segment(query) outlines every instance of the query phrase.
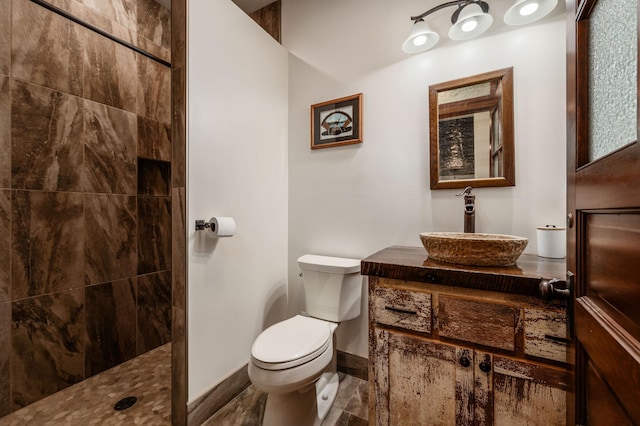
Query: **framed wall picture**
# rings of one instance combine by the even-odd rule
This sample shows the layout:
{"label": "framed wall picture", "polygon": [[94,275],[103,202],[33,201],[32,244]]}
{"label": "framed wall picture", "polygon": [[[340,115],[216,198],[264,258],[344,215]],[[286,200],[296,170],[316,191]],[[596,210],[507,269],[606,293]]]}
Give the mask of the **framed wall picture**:
{"label": "framed wall picture", "polygon": [[317,149],[343,145],[362,143],[362,93],[358,94],[333,100],[311,105],[311,149]]}
{"label": "framed wall picture", "polygon": [[439,137],[438,142],[440,180],[471,179],[475,178],[474,119],[474,115],[468,115],[463,117],[457,117],[440,120],[438,133]]}

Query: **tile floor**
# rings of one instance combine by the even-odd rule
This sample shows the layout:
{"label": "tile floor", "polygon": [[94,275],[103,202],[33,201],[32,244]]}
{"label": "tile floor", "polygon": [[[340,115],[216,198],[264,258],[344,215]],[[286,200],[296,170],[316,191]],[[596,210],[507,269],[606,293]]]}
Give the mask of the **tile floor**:
{"label": "tile floor", "polygon": [[[171,374],[171,343],[159,347],[146,353],[14,412],[0,419],[0,426],[55,426],[124,425],[170,425],[171,409],[171,390],[170,386]],[[135,405],[124,411],[113,411],[114,404],[122,398],[131,395],[135,396],[139,399]]]}
{"label": "tile floor", "polygon": [[[334,403],[322,426],[368,426],[368,385],[366,381],[340,373],[340,386]],[[219,411],[211,418],[201,426],[256,426],[260,424],[266,402],[266,395],[251,385],[233,400]]]}
{"label": "tile floor", "polygon": [[[171,343],[162,346],[12,413],[0,419],[0,426],[55,426],[124,425],[171,425],[171,390],[170,385]],[[339,372],[340,385],[336,400],[322,426],[367,426],[368,385],[366,381]],[[202,426],[258,426],[261,420],[267,396],[251,385],[206,422]],[[131,408],[121,411],[114,411],[113,406],[119,400],[131,394],[139,399]]]}

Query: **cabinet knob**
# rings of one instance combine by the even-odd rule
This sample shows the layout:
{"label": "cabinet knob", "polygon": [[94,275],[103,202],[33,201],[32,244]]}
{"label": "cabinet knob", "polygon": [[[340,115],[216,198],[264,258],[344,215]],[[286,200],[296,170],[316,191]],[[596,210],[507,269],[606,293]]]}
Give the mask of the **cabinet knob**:
{"label": "cabinet knob", "polygon": [[485,360],[479,364],[479,367],[482,372],[488,373],[491,369],[491,363]]}
{"label": "cabinet knob", "polygon": [[462,367],[468,367],[471,363],[468,357],[464,355],[459,359],[459,362]]}

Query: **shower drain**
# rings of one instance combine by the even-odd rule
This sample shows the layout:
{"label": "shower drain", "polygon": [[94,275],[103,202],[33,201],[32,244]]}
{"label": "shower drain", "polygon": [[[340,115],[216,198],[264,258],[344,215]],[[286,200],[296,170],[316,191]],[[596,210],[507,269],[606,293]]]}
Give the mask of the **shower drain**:
{"label": "shower drain", "polygon": [[121,411],[129,408],[133,406],[137,401],[137,397],[133,396],[128,396],[118,401],[114,406],[114,410],[119,411]]}

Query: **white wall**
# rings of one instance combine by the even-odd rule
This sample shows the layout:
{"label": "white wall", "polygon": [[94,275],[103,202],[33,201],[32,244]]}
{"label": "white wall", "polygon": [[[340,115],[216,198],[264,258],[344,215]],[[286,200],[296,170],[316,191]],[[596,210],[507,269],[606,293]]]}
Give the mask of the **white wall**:
{"label": "white wall", "polygon": [[[349,70],[314,62],[316,45],[305,45],[302,32],[314,27],[313,37],[321,41],[324,32],[339,32],[344,40],[367,26],[310,25],[318,13],[304,13],[305,8],[318,8],[317,2],[283,2],[283,40],[289,54],[228,0],[188,0],[188,120],[189,317],[188,322],[189,402],[193,400],[248,362],[252,341],[265,327],[303,309],[303,295],[296,258],[305,253],[363,258],[389,245],[419,246],[418,232],[463,229],[463,200],[454,196],[457,190],[429,190],[428,141],[428,85],[510,66],[514,67],[516,162],[516,188],[477,188],[477,232],[508,233],[530,237],[527,252],[536,253],[535,226],[565,222],[565,25],[561,19],[388,62],[372,60]],[[364,92],[364,144],[310,151],[309,147],[309,106],[313,103]],[[338,334],[338,349],[367,357],[366,284],[363,288],[363,316],[341,325]],[[214,215],[234,216],[238,224],[237,236],[215,242],[191,231],[193,221]],[[364,8],[367,0],[353,0]],[[297,39],[294,49],[286,42]]]}
{"label": "white wall", "polygon": [[[284,317],[286,304],[287,246],[287,80],[287,52],[229,0],[188,0],[188,214],[189,233],[188,342],[188,400],[192,401],[225,378],[248,361],[253,340],[266,326]],[[195,219],[207,219],[212,216],[233,216],[237,223],[237,236],[216,241],[192,230]]]}
{"label": "white wall", "polygon": [[[428,231],[463,231],[463,199],[454,195],[461,190],[429,190],[428,86],[434,84],[507,67],[514,67],[516,186],[504,188],[476,188],[476,232],[516,234],[530,238],[526,252],[536,253],[535,226],[547,224],[563,225],[565,213],[565,24],[561,18],[539,25],[437,49],[353,76],[349,69],[344,69],[332,74],[326,63],[311,63],[316,54],[299,41],[308,35],[303,34],[317,16],[315,2],[284,2],[283,41],[290,50],[289,87],[289,315],[303,308],[303,295],[295,259],[304,252],[362,258],[391,245],[420,246],[418,233]],[[364,140],[362,144],[313,151],[309,149],[309,109],[312,104],[361,92],[364,94]],[[343,324],[338,333],[338,349],[367,357],[367,314]],[[352,33],[372,27],[354,16],[350,26],[325,25],[326,30],[348,41]],[[316,24],[313,38],[319,42],[325,36]],[[350,46],[346,42],[340,54],[348,55]],[[362,309],[366,314],[366,297]]]}

